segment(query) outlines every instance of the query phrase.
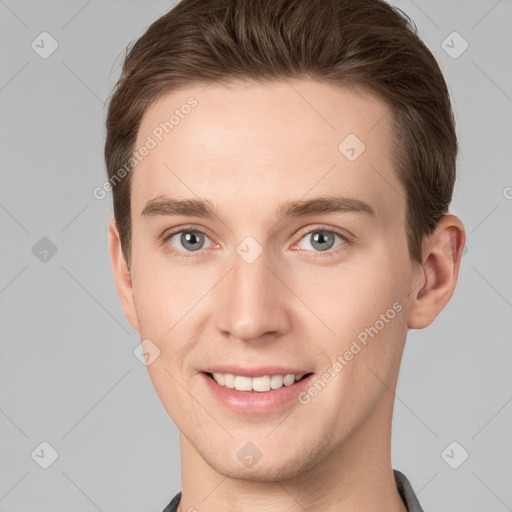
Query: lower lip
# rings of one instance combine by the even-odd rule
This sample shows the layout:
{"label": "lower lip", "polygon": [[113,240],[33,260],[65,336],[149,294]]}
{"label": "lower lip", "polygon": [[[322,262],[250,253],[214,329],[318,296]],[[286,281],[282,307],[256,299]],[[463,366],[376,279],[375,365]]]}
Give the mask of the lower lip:
{"label": "lower lip", "polygon": [[240,391],[220,385],[207,374],[203,372],[201,374],[207,386],[219,401],[234,411],[248,413],[264,413],[275,410],[281,407],[285,404],[295,399],[298,403],[297,395],[310,385],[310,381],[314,375],[313,373],[289,386],[284,386],[280,388],[266,392],[254,392]]}

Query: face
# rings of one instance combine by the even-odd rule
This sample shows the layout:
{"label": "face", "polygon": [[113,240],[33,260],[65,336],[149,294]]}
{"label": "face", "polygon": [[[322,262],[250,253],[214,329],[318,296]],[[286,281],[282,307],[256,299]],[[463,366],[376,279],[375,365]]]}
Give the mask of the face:
{"label": "face", "polygon": [[[126,314],[155,358],[147,368],[160,399],[182,435],[210,467],[226,476],[258,480],[280,480],[296,475],[343,448],[350,438],[371,422],[373,428],[388,429],[390,409],[381,414],[384,401],[391,407],[385,385],[395,379],[407,331],[408,296],[415,283],[405,235],[405,193],[392,168],[389,106],[368,91],[336,87],[312,81],[299,80],[289,83],[196,87],[168,94],[147,109],[138,133],[137,146],[152,146],[133,172],[131,203],[132,213],[131,288],[124,300]],[[237,388],[275,389],[264,391],[228,389],[234,380]],[[177,111],[171,127],[164,124]],[[215,373],[220,385],[207,374]]]}

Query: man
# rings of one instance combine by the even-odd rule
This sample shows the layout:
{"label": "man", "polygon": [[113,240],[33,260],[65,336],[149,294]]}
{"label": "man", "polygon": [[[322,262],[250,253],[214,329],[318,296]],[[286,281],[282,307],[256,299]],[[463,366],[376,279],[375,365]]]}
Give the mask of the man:
{"label": "man", "polygon": [[456,284],[465,237],[462,221],[448,212],[454,184],[457,143],[447,87],[437,63],[403,15],[381,0],[184,0],[150,26],[128,54],[109,107],[105,153],[116,218],[110,224],[110,250],[116,284],[128,322],[140,333],[150,376],[161,401],[180,432],[182,490],[164,510],[169,511],[422,511],[406,476],[391,467],[390,446],[394,392],[408,330],[429,326],[450,299]]}

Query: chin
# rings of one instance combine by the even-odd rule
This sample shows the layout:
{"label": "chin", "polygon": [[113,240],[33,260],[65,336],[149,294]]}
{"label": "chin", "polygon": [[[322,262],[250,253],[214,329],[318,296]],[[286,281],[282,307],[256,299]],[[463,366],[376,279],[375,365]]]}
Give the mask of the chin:
{"label": "chin", "polygon": [[312,468],[329,455],[333,448],[325,441],[316,446],[305,447],[299,443],[296,445],[297,452],[292,454],[288,452],[279,453],[273,452],[271,457],[266,458],[264,453],[261,458],[248,467],[238,459],[236,451],[231,458],[226,457],[227,450],[223,452],[217,452],[199,453],[212,469],[226,477],[239,480],[258,482],[279,482],[288,480]]}
{"label": "chin", "polygon": [[232,479],[239,480],[257,482],[280,482],[293,478],[305,470],[305,463],[309,462],[304,460],[302,464],[294,464],[289,461],[284,461],[280,463],[269,463],[265,464],[261,459],[253,467],[247,468],[235,463],[226,465],[226,461],[222,461],[220,465],[210,464],[213,469],[224,476]]}

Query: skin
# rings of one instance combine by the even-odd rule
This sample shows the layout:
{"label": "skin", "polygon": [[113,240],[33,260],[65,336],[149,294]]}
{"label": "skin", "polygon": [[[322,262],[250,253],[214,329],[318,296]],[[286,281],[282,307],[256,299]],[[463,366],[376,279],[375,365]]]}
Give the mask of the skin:
{"label": "skin", "polygon": [[[452,297],[457,279],[466,234],[459,218],[447,214],[424,244],[423,264],[410,261],[405,231],[405,193],[391,165],[391,129],[388,105],[367,90],[336,87],[310,80],[192,87],[167,94],[148,108],[139,128],[137,146],[192,95],[199,103],[133,170],[131,205],[133,231],[130,270],[123,256],[115,221],[110,222],[110,251],[116,283],[126,317],[142,339],[150,338],[161,354],[147,369],[162,403],[181,433],[182,511],[405,511],[393,478],[390,452],[392,410],[400,363],[408,330],[428,327]],[[308,369],[319,376],[348,349],[358,334],[374,324],[398,300],[403,309],[305,406],[294,400],[273,414],[238,414],[227,408],[210,396],[199,372],[214,363],[245,366],[286,365]],[[376,213],[341,212],[277,219],[276,209],[282,202],[339,194],[369,203]],[[149,200],[163,195],[178,199],[205,198],[218,207],[218,218],[141,214]],[[183,226],[206,234],[202,248],[189,252],[177,236],[165,239],[170,229]],[[367,146],[357,160],[350,162],[337,147],[352,132]],[[253,263],[247,263],[235,250],[246,236],[252,236],[264,251]],[[314,245],[313,234],[326,229],[337,230],[348,239],[335,237],[333,247],[323,252]],[[241,463],[236,453],[249,441],[263,454],[252,468]]]}

